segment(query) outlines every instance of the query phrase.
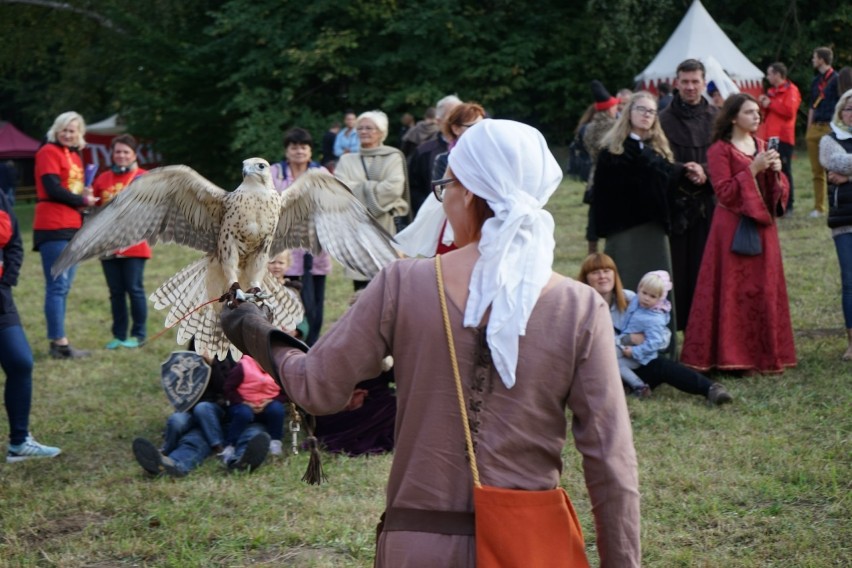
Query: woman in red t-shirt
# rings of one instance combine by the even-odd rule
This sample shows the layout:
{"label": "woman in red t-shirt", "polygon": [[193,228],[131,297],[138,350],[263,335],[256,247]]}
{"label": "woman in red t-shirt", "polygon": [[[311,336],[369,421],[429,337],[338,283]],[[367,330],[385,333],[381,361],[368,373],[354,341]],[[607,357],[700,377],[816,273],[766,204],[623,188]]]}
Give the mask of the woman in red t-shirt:
{"label": "woman in red t-shirt", "polygon": [[[138,347],[146,338],[147,300],[143,285],[145,261],[151,257],[151,250],[147,242],[143,240],[135,245],[117,250],[101,259],[103,268],[110,294],[110,301],[113,320],[112,331],[113,339],[105,345],[107,349],[115,349],[121,346],[129,348]],[[136,139],[127,133],[113,138],[111,145],[112,168],[97,177],[93,184],[94,195],[98,206],[103,207],[128,187],[133,180],[147,171],[138,167],[136,150],[138,146]],[[128,338],[128,322],[127,297],[129,299],[132,324]]]}
{"label": "woman in red t-shirt", "polygon": [[40,252],[46,285],[44,309],[51,357],[59,359],[86,357],[91,353],[71,347],[65,331],[66,300],[76,271],[75,266],[55,278],[51,274],[51,267],[82,224],[82,209],[95,204],[94,197],[85,189],[84,174],[81,152],[85,144],[85,122],[82,116],[70,110],[58,116],[47,133],[47,141],[37,152],[35,158],[35,176],[37,200],[33,225],[34,250]]}

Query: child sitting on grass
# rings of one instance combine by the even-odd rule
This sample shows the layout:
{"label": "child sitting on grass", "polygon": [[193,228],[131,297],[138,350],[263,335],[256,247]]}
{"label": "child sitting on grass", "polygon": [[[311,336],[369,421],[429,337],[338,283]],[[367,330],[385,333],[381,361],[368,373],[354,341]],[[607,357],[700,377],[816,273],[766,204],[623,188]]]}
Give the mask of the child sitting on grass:
{"label": "child sitting on grass", "polygon": [[225,395],[229,403],[228,410],[229,422],[225,438],[226,447],[220,455],[225,464],[231,459],[237,442],[244,430],[255,421],[264,425],[271,439],[268,452],[274,456],[282,456],[282,441],[286,411],[285,405],[288,401],[284,392],[271,376],[263,370],[251,356],[243,355],[239,362],[229,373],[224,387]]}
{"label": "child sitting on grass", "polygon": [[636,295],[630,301],[623,319],[623,326],[616,338],[620,374],[623,381],[636,397],[643,398],[651,396],[651,388],[633,371],[658,357],[659,351],[667,347],[671,338],[671,333],[668,327],[670,317],[671,305],[666,296],[673,286],[667,272],[661,270],[646,273],[639,283]]}

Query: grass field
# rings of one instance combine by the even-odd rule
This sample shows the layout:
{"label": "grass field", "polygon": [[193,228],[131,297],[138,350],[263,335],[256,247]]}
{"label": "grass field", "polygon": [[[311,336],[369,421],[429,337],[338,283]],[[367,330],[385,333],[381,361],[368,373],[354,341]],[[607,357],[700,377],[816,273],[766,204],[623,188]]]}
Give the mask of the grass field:
{"label": "grass field", "polygon": [[[375,524],[382,509],[390,456],[351,459],[325,456],[328,483],[316,488],[300,482],[308,456],[293,456],[266,463],[257,473],[228,475],[211,459],[186,479],[148,478],[134,460],[129,445],[136,435],[158,440],[170,409],[159,383],[159,365],[175,347],[173,332],[141,349],[110,352],[100,348],[111,338],[107,289],[98,261],[81,264],[69,300],[68,333],[76,346],[96,351],[85,361],[49,360],[42,309],[44,283],[38,253],[30,252],[32,204],[18,207],[27,255],[16,297],[35,356],[32,431],[40,441],[63,448],[58,459],[0,465],[0,566],[110,567],[114,566],[187,567],[276,566],[371,567]],[[708,407],[702,399],[663,386],[647,401],[628,400],[640,464],[644,565],[655,567],[839,567],[852,565],[850,486],[851,365],[839,360],[845,346],[839,296],[839,269],[826,221],[806,217],[812,204],[806,160],[796,160],[797,213],[779,224],[800,364],[782,376],[724,380],[736,401],[722,408]],[[548,206],[557,221],[556,270],[574,276],[585,253],[583,237],[586,211],[578,182],[565,181]],[[564,485],[572,497],[585,530],[590,559],[597,566],[590,509],[577,453],[570,444],[565,451]],[[145,272],[148,292],[200,253],[172,246],[157,246]],[[331,279],[326,312],[328,325],[343,311],[351,287],[338,268]],[[150,309],[149,337],[161,329],[163,314]]]}

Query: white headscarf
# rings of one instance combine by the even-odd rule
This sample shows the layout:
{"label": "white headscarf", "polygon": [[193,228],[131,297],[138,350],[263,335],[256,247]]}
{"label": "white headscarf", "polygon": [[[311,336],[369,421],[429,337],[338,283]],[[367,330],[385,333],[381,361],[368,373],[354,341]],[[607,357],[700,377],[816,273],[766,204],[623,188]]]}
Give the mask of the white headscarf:
{"label": "white headscarf", "polygon": [[497,371],[508,389],[515,385],[518,356],[519,337],[525,334],[527,322],[541,291],[551,276],[554,247],[554,222],[552,216],[542,208],[561,182],[562,172],[540,132],[534,128],[514,121],[486,119],[467,130],[450,154],[449,163],[453,173],[469,191],[485,199],[496,215],[484,222],[478,247],[480,255],[472,273],[464,321],[466,327],[477,327],[490,305],[491,310],[487,327],[487,339]]}

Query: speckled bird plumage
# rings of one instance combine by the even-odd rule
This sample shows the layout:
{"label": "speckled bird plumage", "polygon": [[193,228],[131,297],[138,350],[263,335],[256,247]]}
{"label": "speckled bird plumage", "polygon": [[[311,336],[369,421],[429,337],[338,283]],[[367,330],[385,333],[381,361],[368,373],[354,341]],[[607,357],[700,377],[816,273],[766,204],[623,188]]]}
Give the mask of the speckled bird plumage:
{"label": "speckled bird plumage", "polygon": [[[324,249],[345,266],[370,278],[397,256],[391,238],[374,220],[343,183],[328,174],[308,171],[281,195],[274,190],[268,162],[260,157],[243,161],[243,183],[232,192],[224,191],[187,166],[169,166],[153,170],[138,178],[124,191],[84,224],[52,267],[53,275],[59,274],[79,262],[146,240],[152,245],[158,242],[174,242],[203,251],[207,256],[184,268],[161,285],[150,297],[156,309],[169,308],[165,325],[171,325],[205,302],[221,296],[236,281],[244,289],[259,287],[273,295],[268,300],[276,326],[292,330],[303,318],[303,309],[297,293],[276,283],[267,270],[268,259],[287,248],[306,248],[316,253]],[[229,349],[238,360],[241,354],[226,339],[218,322],[222,303],[214,302],[179,322],[177,341],[182,344],[194,337],[199,354],[224,358]]]}

